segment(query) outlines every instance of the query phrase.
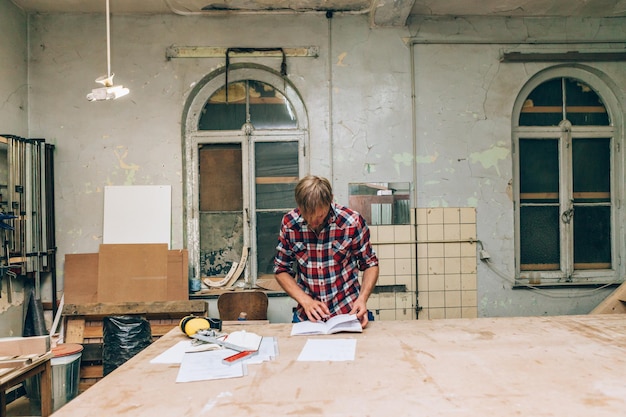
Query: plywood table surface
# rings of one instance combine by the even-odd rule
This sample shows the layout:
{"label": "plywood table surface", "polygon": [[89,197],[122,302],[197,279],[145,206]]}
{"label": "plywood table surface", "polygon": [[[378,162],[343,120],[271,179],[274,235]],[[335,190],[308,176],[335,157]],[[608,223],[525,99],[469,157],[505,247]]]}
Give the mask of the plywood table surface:
{"label": "plywood table surface", "polygon": [[[176,328],[55,413],[53,417],[116,416],[194,416],[462,416],[613,416],[626,414],[626,315],[577,316],[467,319],[372,322],[362,334],[339,334],[312,338],[353,338],[357,340],[356,360],[344,362],[298,362],[297,358],[309,336],[289,336],[291,324],[246,325],[246,330],[265,336],[277,336],[279,355],[275,360],[248,366],[248,375],[238,378],[175,384],[179,365],[149,364],[151,359],[186,337]],[[223,328],[227,332],[241,329],[233,326]]]}

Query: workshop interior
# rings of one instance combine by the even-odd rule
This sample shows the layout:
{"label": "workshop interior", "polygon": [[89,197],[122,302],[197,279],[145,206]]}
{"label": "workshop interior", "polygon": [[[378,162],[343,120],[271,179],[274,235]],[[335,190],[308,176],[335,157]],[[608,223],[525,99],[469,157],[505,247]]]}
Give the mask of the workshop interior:
{"label": "workshop interior", "polygon": [[[379,263],[379,278],[366,304],[374,319],[366,328],[341,332],[357,340],[385,324],[416,323],[444,333],[450,326],[494,320],[494,330],[507,331],[496,319],[527,320],[534,332],[541,328],[537,316],[565,327],[583,325],[570,317],[593,316],[592,326],[613,326],[600,338],[622,354],[626,338],[615,322],[596,324],[626,313],[625,157],[626,113],[626,2],[618,0],[407,0],[266,0],[0,0],[0,349],[1,415],[82,415],[80,397],[102,385],[120,383],[128,362],[148,353],[159,340],[193,343],[198,353],[210,346],[235,351],[222,359],[231,373],[224,380],[250,377],[254,359],[264,367],[278,366],[293,342],[294,333],[263,334],[264,325],[291,326],[296,303],[274,278],[274,261],[282,217],[296,206],[294,187],[308,173],[330,179],[336,202],[359,212],[366,221]],[[199,384],[191,374],[177,374],[177,383]],[[299,412],[264,404],[262,411]],[[623,383],[602,381],[624,394]],[[213,399],[232,412],[236,403]],[[341,405],[326,412],[349,413]],[[486,326],[480,338],[493,337]]]}

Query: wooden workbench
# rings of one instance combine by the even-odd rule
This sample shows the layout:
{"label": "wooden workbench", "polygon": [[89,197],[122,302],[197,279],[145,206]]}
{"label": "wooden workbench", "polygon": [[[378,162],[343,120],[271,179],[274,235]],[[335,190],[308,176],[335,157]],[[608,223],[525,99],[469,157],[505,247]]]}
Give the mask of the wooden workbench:
{"label": "wooden workbench", "polygon": [[[300,362],[296,360],[308,337],[290,335],[291,324],[252,325],[245,328],[261,335],[277,337],[280,355],[275,360],[248,366],[248,376],[238,378],[175,384],[179,366],[175,365],[149,364],[151,359],[186,337],[176,328],[55,413],[53,417],[142,416],[212,417],[219,416],[503,416],[616,416],[626,414],[626,315],[464,319],[372,322],[362,334],[340,334],[320,337],[357,339],[356,360],[346,362]],[[232,326],[223,328],[228,332],[237,329]]]}
{"label": "wooden workbench", "polygon": [[53,355],[51,351],[33,358],[30,362],[16,368],[6,369],[0,375],[0,416],[4,417],[6,414],[6,391],[10,388],[21,383],[27,379],[40,374],[40,390],[41,412],[41,417],[48,417],[52,412],[52,380],[51,359]]}

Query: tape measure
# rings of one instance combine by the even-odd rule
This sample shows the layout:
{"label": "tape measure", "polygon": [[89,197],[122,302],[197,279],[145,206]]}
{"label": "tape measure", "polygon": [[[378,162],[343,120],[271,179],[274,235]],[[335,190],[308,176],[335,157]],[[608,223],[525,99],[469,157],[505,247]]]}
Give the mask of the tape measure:
{"label": "tape measure", "polygon": [[190,315],[182,318],[179,324],[181,331],[190,337],[192,337],[198,332],[202,330],[215,329],[221,332],[222,324],[220,319],[201,317]]}

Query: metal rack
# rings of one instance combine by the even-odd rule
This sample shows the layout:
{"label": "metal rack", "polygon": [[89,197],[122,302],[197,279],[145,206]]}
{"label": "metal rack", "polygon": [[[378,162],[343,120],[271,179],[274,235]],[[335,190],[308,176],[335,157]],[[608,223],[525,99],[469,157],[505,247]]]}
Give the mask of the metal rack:
{"label": "metal rack", "polygon": [[53,159],[54,145],[45,143],[45,139],[27,139],[12,135],[0,135],[0,145],[6,148],[6,200],[3,194],[1,211],[4,215],[4,222],[8,227],[3,228],[2,254],[0,264],[3,278],[10,273],[34,279],[34,299],[41,302],[41,273],[50,273],[52,284],[52,307],[54,316],[57,310],[55,217],[54,212],[54,182]]}

